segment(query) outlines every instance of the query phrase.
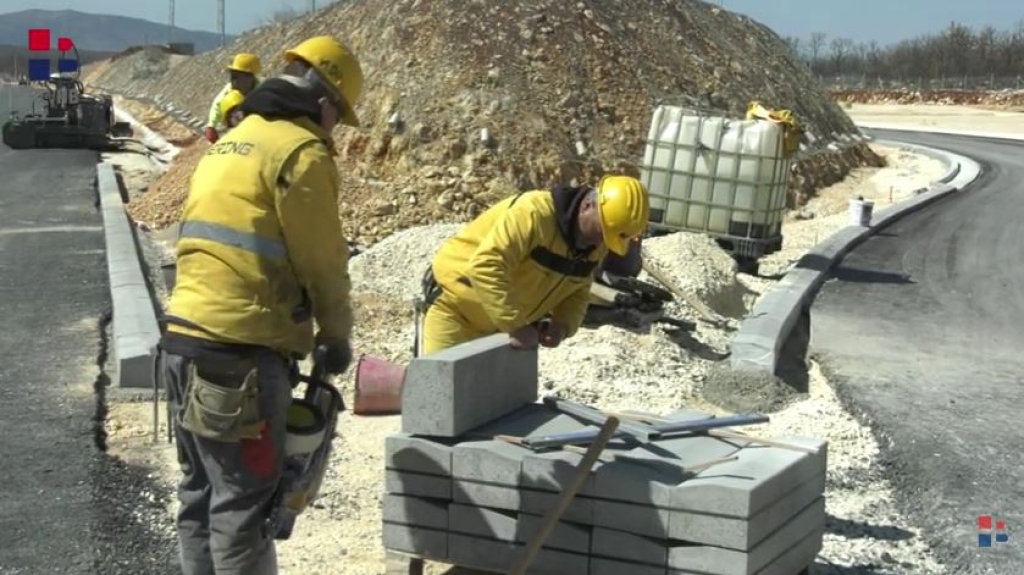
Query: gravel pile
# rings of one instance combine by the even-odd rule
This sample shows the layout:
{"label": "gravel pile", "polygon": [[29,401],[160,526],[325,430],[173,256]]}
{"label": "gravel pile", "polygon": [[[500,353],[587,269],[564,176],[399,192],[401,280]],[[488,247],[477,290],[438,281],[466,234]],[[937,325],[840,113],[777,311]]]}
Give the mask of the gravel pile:
{"label": "gravel pile", "polygon": [[461,224],[442,224],[431,226],[420,226],[406,229],[395,233],[351,259],[350,270],[354,290],[407,301],[421,293],[421,279],[434,254],[444,241],[461,229]]}
{"label": "gravel pile", "polygon": [[135,221],[143,222],[152,229],[161,229],[178,222],[186,199],[192,174],[196,165],[209,146],[204,139],[180,150],[170,168],[142,194],[131,199],[127,207],[128,212]]}
{"label": "gravel pile", "polygon": [[752,303],[754,295],[738,282],[735,263],[729,254],[718,246],[713,239],[702,234],[674,233],[667,235],[644,239],[643,248],[646,256],[681,289],[694,295],[714,311],[723,316],[731,318],[742,318]]}
{"label": "gravel pile", "polygon": [[989,106],[1010,108],[1024,105],[1024,90],[923,90],[899,89],[882,90],[868,89],[830,89],[830,93],[837,101],[849,103],[873,103],[918,104]]}
{"label": "gravel pile", "polygon": [[[853,165],[878,165],[864,142],[833,151],[823,147],[835,135],[857,134],[857,128],[808,73],[777,34],[746,17],[697,0],[620,0],[616,2],[468,2],[452,0],[355,0],[333,4],[292,21],[252,30],[228,46],[186,58],[153,48],[125,55],[113,63],[97,63],[86,67],[86,84],[133,97],[161,97],[178,111],[205,118],[211,100],[226,80],[223,67],[237,51],[255,52],[263,59],[267,76],[280,71],[282,50],[311,35],[330,34],[343,38],[359,56],[366,72],[365,92],[357,106],[363,128],[335,130],[342,193],[339,208],[347,236],[366,246],[406,227],[468,220],[490,203],[514,190],[541,187],[612,172],[636,173],[655,102],[701,106],[735,117],[743,115],[750,100],[793,111],[814,139],[806,157],[794,166],[791,187],[793,202],[807,199],[817,188],[841,179]],[[155,213],[154,222],[173,223],[173,206],[155,202],[142,208]],[[175,192],[186,193],[180,177]],[[190,157],[179,162],[188,173]]]}
{"label": "gravel pile", "polygon": [[[541,383],[546,392],[610,409],[634,408],[641,406],[662,410],[674,410],[694,401],[711,362],[706,357],[724,357],[728,347],[728,333],[702,326],[693,334],[654,324],[638,328],[604,325],[593,329],[585,328],[559,348],[541,352]],[[406,307],[410,297],[419,293],[423,269],[441,243],[459,229],[460,225],[443,224],[406,229],[380,242],[351,259],[350,270],[354,291],[395,302],[395,306]],[[651,239],[651,252],[661,256],[660,266],[685,289],[690,290],[711,305],[738,312],[742,302],[734,297],[738,290],[732,259],[713,243],[700,236],[681,233]],[[387,331],[390,336],[398,337],[402,348],[411,340],[411,328],[391,326]],[[674,316],[689,316],[691,312],[675,304]],[[374,345],[383,345],[379,338],[374,338]]]}

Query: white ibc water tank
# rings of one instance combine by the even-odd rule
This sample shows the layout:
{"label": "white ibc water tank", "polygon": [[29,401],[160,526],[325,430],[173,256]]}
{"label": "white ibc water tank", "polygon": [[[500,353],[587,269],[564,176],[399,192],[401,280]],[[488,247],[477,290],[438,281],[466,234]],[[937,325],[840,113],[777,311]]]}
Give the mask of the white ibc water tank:
{"label": "white ibc water tank", "polygon": [[735,119],[700,114],[680,107],[660,106],[653,113],[641,169],[642,179],[650,195],[652,212],[651,222],[654,227],[702,232],[714,235],[766,238],[778,235],[785,207],[790,161],[783,155],[783,128],[771,121]]}

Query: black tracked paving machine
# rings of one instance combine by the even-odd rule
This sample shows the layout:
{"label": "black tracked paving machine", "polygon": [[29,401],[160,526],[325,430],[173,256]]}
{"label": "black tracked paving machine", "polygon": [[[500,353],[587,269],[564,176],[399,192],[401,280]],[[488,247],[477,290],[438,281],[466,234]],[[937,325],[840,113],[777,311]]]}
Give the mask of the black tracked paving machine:
{"label": "black tracked paving machine", "polygon": [[[31,112],[22,114],[13,111],[1,130],[3,142],[12,149],[51,148],[80,148],[101,150],[115,148],[133,136],[130,124],[116,121],[112,97],[86,94],[77,72],[72,76],[66,73],[54,73],[47,80],[32,82],[43,87],[45,91],[33,100]],[[37,111],[40,100],[42,109]]]}

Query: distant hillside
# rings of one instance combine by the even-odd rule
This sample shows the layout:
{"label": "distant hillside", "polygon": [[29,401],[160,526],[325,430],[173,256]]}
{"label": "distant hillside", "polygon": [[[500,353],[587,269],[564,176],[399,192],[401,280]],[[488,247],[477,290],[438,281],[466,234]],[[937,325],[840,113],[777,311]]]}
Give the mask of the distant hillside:
{"label": "distant hillside", "polygon": [[[29,51],[23,45],[13,46],[0,44],[0,77],[12,79],[27,76],[28,59],[32,57]],[[82,65],[108,58],[116,54],[115,52],[79,50],[79,57]],[[50,61],[55,62],[56,57],[52,56]]]}
{"label": "distant hillside", "polygon": [[[31,28],[51,28],[55,44],[58,35],[72,38],[79,50],[118,52],[135,45],[162,44],[168,42],[168,29],[165,23],[157,23],[141,19],[110,15],[85,13],[72,10],[53,11],[45,10],[24,10],[0,15],[0,45],[26,46],[27,40],[27,30]],[[183,30],[177,27],[174,31],[173,42],[193,42],[197,53],[214,49],[220,45],[219,35],[211,32]],[[235,37],[229,36],[225,39],[230,42]]]}

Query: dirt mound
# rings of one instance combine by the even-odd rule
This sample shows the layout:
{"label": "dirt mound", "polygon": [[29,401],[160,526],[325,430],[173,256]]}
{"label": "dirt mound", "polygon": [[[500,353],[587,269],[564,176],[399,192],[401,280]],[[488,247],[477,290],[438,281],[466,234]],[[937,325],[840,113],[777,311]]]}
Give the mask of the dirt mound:
{"label": "dirt mound", "polygon": [[839,102],[865,103],[916,104],[923,103],[945,105],[963,105],[1005,107],[1024,107],[1024,90],[1002,90],[998,91],[976,90],[879,90],[857,89],[832,89],[828,92]]}
{"label": "dirt mound", "polygon": [[182,149],[175,158],[172,167],[150,186],[145,194],[133,197],[127,206],[127,210],[133,220],[144,223],[154,229],[160,229],[178,222],[185,201],[192,170],[209,145],[203,140]]}
{"label": "dirt mound", "polygon": [[[359,55],[366,71],[366,89],[358,108],[364,130],[338,129],[339,165],[344,175],[342,217],[353,222],[354,239],[368,244],[399,228],[442,221],[463,221],[513,189],[545,186],[611,170],[635,174],[653,106],[660,101],[713,108],[729,115],[741,115],[750,100],[791,109],[820,142],[834,134],[856,133],[856,127],[818,85],[775,33],[749,19],[696,0],[484,3],[449,0],[356,0],[336,4],[295,21],[252,31],[225,49],[204,53],[174,65],[174,57],[161,52],[132,54],[88,77],[89,83],[127,95],[162,95],[183,111],[203,118],[211,99],[226,79],[223,68],[232,53],[243,50],[259,53],[270,75],[279,70],[282,49],[317,33],[342,37]],[[140,76],[163,65],[168,71],[154,78]]]}

